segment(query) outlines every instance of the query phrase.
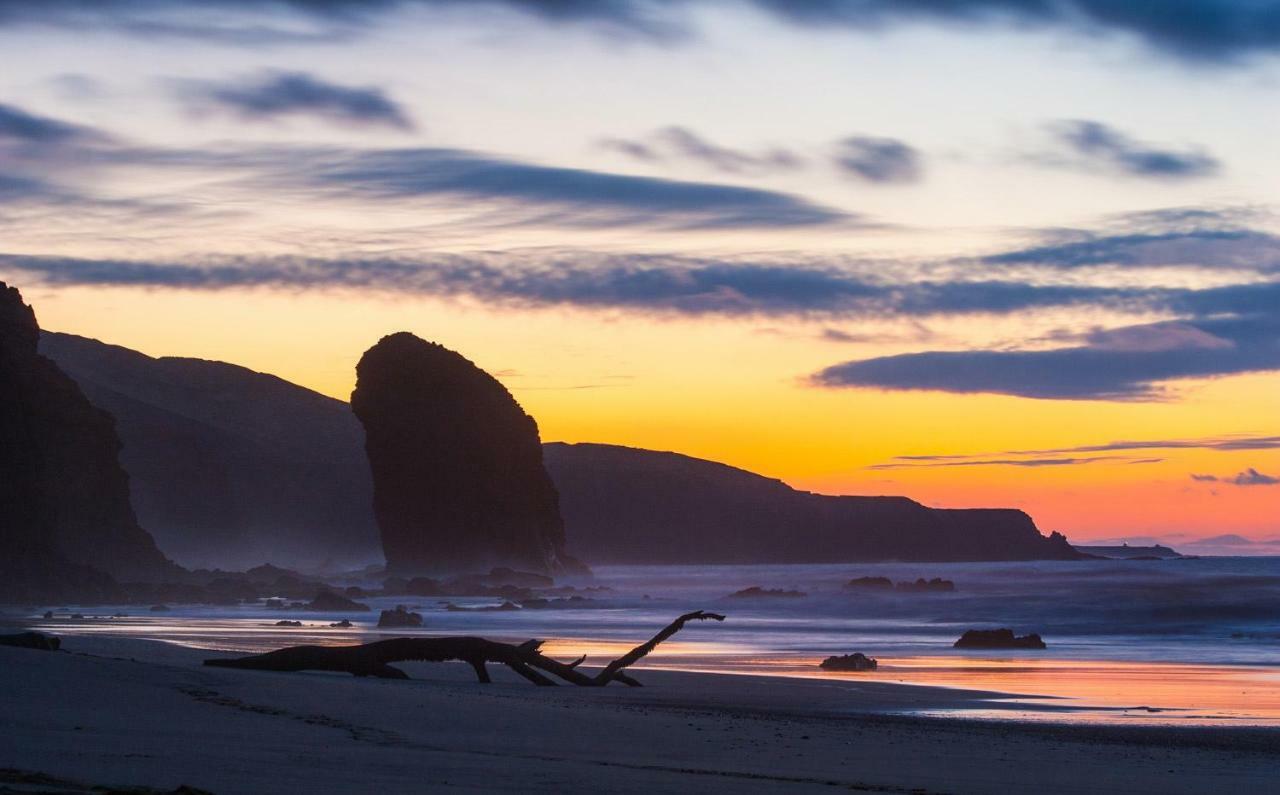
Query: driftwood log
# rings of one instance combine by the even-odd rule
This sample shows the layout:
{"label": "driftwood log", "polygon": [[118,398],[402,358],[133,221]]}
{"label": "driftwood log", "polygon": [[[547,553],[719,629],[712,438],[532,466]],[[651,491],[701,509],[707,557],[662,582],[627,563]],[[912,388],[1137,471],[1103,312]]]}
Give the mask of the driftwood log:
{"label": "driftwood log", "polygon": [[0,646],[9,646],[42,650],[57,651],[60,647],[60,639],[55,636],[34,632],[25,632],[11,635],[0,635]]}
{"label": "driftwood log", "polygon": [[466,662],[472,666],[480,682],[490,683],[486,663],[504,664],[521,676],[539,686],[556,685],[544,672],[577,686],[605,686],[614,680],[635,688],[641,684],[624,671],[677,632],[689,621],[710,619],[723,622],[724,615],[697,611],[679,617],[648,641],[608,664],[592,677],[577,669],[586,656],[565,663],[547,657],[539,651],[543,641],[531,640],[519,645],[496,642],[477,637],[399,638],[346,647],[296,646],[248,657],[208,659],[203,662],[207,666],[288,672],[307,670],[335,671],[382,678],[409,679],[406,674],[389,663],[409,661],[440,662],[454,660]]}

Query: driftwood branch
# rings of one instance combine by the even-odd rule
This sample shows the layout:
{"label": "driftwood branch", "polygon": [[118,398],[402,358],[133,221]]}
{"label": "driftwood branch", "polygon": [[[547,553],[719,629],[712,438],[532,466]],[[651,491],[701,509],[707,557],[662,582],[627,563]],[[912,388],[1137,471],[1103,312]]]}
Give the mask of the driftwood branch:
{"label": "driftwood branch", "polygon": [[390,664],[396,662],[415,661],[440,662],[454,660],[466,662],[472,666],[480,683],[490,683],[486,663],[502,664],[540,687],[556,684],[540,670],[577,686],[603,686],[614,680],[633,687],[641,685],[623,670],[639,661],[692,620],[725,620],[723,615],[698,611],[679,617],[648,641],[608,664],[593,677],[577,669],[586,660],[585,655],[567,664],[548,657],[541,653],[542,640],[531,640],[518,645],[496,642],[477,637],[399,638],[346,647],[296,646],[249,657],[210,659],[203,663],[208,666],[275,671],[317,670],[346,672],[361,677],[408,679],[408,675]]}
{"label": "driftwood branch", "polygon": [[712,619],[718,621],[723,621],[725,617],[719,614],[696,611],[679,617],[647,642],[637,647],[622,657],[609,663],[597,676],[601,684],[606,684],[618,672],[637,662],[651,652],[661,643],[669,638],[683,628],[688,621]]}

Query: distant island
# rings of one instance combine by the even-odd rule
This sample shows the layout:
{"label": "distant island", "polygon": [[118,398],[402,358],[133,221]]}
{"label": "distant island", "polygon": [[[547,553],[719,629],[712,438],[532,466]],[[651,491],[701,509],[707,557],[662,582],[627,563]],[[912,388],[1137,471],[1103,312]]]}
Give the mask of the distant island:
{"label": "distant island", "polygon": [[1157,544],[1146,546],[1132,546],[1128,544],[1120,545],[1073,545],[1077,551],[1090,556],[1104,558],[1133,560],[1138,559],[1175,559],[1184,557],[1182,554],[1169,547]]}

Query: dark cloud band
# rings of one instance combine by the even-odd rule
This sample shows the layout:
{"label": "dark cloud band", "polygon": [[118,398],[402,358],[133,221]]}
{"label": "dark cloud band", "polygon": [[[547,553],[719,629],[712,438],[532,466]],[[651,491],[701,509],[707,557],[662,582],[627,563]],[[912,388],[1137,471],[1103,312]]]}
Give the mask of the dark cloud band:
{"label": "dark cloud band", "polygon": [[467,296],[491,302],[670,312],[692,315],[762,315],[880,317],[902,314],[936,315],[1015,311],[1034,307],[1138,300],[1127,291],[1056,287],[1040,291],[1027,285],[952,283],[891,284],[835,266],[801,262],[733,262],[675,256],[594,254],[586,252],[445,254],[413,259],[352,257],[347,259],[263,258],[155,262],[0,254],[0,271],[27,273],[49,283],[211,289],[274,287],[294,289],[358,288],[443,296]]}
{"label": "dark cloud band", "polygon": [[741,186],[644,177],[581,169],[538,165],[456,149],[397,149],[295,153],[294,163],[283,169],[266,170],[255,178],[260,185],[312,189],[365,198],[406,199],[439,196],[521,204],[545,210],[539,220],[581,226],[651,223],[685,229],[746,228],[776,228],[857,222],[852,214],[819,205],[792,194]]}
{"label": "dark cloud band", "polygon": [[[0,25],[37,24],[86,30],[113,29],[141,35],[168,35],[247,44],[282,41],[339,39],[360,33],[396,10],[419,8],[475,9],[477,17],[505,8],[554,24],[574,23],[601,28],[615,35],[621,33],[670,41],[690,37],[691,9],[708,4],[705,0],[321,0],[285,0],[279,3],[258,4],[243,0],[202,0],[181,3],[169,0],[0,0]],[[964,30],[986,27],[1060,30],[1093,35],[1100,32],[1130,37],[1157,51],[1191,62],[1224,62],[1280,50],[1280,6],[1273,0],[1168,0],[1164,2],[1117,2],[1113,0],[736,0],[739,6],[763,11],[772,18],[796,26],[872,31],[895,25],[928,24],[954,26]],[[280,15],[306,19],[312,27],[305,30]],[[190,14],[191,6],[199,6],[203,14]]]}
{"label": "dark cloud band", "polygon": [[[1280,283],[1198,290],[1047,285],[991,281],[946,281],[894,282],[876,274],[874,264],[827,262],[812,259],[722,260],[675,255],[595,253],[574,249],[427,255],[398,258],[358,256],[330,259],[289,257],[243,258],[194,258],[164,262],[0,254],[0,270],[27,273],[54,284],[138,285],[192,289],[230,289],[242,287],[355,288],[447,296],[468,296],[485,301],[677,312],[692,315],[754,315],[913,319],[950,315],[999,315],[1045,308],[1084,307],[1142,311],[1177,311],[1200,315],[1256,312],[1280,299]],[[1238,342],[1249,343],[1251,333],[1261,338],[1268,327],[1256,321],[1219,319],[1205,322],[1158,324],[1094,333],[1080,349],[1105,354],[1175,353],[1190,345],[1219,356]]]}
{"label": "dark cloud band", "polygon": [[[1109,338],[1074,347],[1046,350],[933,351],[852,361],[826,368],[812,377],[818,386],[999,394],[1044,399],[1106,400],[1150,400],[1163,398],[1162,382],[1280,370],[1280,315],[1273,306],[1271,313],[1181,322],[1175,332],[1138,326],[1112,333]],[[1192,293],[1179,298],[1181,303],[1199,304],[1203,297]]]}

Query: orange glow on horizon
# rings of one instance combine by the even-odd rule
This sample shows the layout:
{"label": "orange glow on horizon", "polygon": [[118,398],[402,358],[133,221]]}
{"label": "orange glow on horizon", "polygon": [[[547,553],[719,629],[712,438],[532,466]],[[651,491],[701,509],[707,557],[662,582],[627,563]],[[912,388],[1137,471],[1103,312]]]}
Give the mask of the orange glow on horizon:
{"label": "orange glow on horizon", "polygon": [[1170,399],[1158,403],[1031,400],[1004,396],[819,389],[806,384],[803,377],[834,362],[880,354],[876,347],[819,340],[820,323],[792,324],[782,333],[763,320],[628,316],[565,310],[497,310],[458,302],[330,293],[168,291],[162,299],[145,289],[29,288],[25,293],[45,328],[90,336],[148,353],[224,360],[273,374],[342,400],[349,396],[359,355],[384,334],[404,329],[454,348],[500,378],[538,422],[544,440],[606,443],[680,452],[779,478],[798,488],[832,494],[901,494],[938,507],[1018,507],[1030,513],[1043,531],[1060,530],[1075,540],[1134,535],[1235,533],[1258,538],[1280,535],[1280,487],[1249,487],[1192,481],[1192,473],[1228,477],[1249,468],[1280,473],[1280,450],[1153,449],[1117,453],[1118,460],[1063,466],[973,466],[873,469],[903,455],[976,455],[1015,450],[1054,450],[1108,442],[1276,434],[1280,375],[1254,375],[1178,384]]}

